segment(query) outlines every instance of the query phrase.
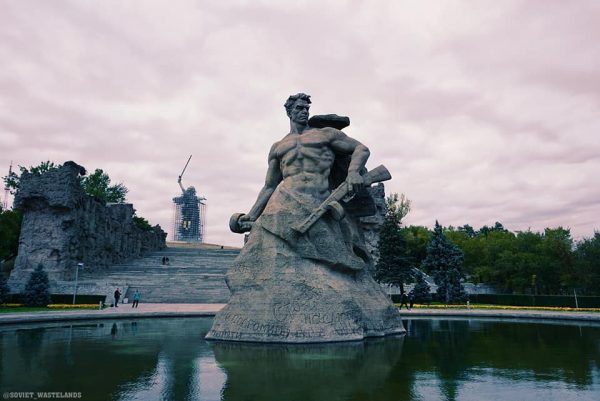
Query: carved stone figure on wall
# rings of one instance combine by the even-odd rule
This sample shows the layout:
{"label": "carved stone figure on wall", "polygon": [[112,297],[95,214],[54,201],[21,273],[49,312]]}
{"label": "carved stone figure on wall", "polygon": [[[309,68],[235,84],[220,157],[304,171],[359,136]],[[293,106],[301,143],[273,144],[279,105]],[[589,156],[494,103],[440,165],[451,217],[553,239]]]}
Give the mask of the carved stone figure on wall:
{"label": "carved stone figure on wall", "polygon": [[64,293],[63,282],[75,279],[77,265],[82,262],[90,269],[97,270],[165,248],[166,233],[158,226],[149,231],[139,228],[133,221],[135,209],[132,204],[122,203],[106,203],[86,193],[81,184],[81,176],[85,174],[85,168],[72,161],[67,161],[61,166],[50,170],[40,175],[32,174],[24,174],[21,178],[20,187],[15,197],[15,207],[22,211],[23,219],[20,235],[18,255],[9,280],[12,292],[21,292],[32,271],[41,263],[48,274],[52,292],[57,293]]}
{"label": "carved stone figure on wall", "polygon": [[367,147],[340,131],[349,124],[349,118],[334,115],[316,116],[309,119],[310,96],[301,93],[289,97],[285,104],[290,123],[290,133],[271,147],[265,184],[248,214],[234,214],[230,222],[231,231],[242,233],[250,231],[247,242],[229,270],[226,279],[231,292],[229,303],[216,317],[212,330],[206,336],[210,339],[270,342],[319,342],[352,340],[404,332],[400,315],[380,287],[372,278],[369,271],[372,263],[357,219],[376,213],[375,203],[366,188],[373,183],[391,178],[383,165],[368,172],[365,165],[370,153]]}

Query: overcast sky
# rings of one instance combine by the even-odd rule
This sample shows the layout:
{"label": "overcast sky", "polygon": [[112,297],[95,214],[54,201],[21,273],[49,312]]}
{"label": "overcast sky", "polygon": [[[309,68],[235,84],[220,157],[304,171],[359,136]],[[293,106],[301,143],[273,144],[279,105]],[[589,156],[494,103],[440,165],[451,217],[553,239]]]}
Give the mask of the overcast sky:
{"label": "overcast sky", "polygon": [[443,226],[470,224],[476,228],[499,221],[511,230],[542,230],[546,227],[567,226],[576,238],[591,236],[600,226],[600,1],[529,0],[525,1],[192,1],[58,1],[0,0],[0,171],[6,176],[9,164],[30,166],[46,159],[61,163],[71,159],[89,169],[104,168],[115,182],[123,182],[129,189],[128,199],[141,215],[171,232],[172,197],[178,195],[177,177],[190,154],[194,155],[182,182],[207,198],[207,242],[241,246],[242,236],[228,232],[229,215],[250,210],[263,183],[270,146],[290,131],[283,104],[288,96],[302,91],[312,95],[312,114],[336,113],[349,116],[352,124],[344,131],[372,149],[368,166],[386,165],[394,177],[386,186],[387,192],[405,193],[414,206],[404,223],[432,226],[437,218]]}

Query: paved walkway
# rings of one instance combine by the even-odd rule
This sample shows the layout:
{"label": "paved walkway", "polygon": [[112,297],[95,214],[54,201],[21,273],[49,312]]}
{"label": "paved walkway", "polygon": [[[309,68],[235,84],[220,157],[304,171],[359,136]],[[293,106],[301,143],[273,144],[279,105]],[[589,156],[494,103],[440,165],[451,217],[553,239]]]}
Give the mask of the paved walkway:
{"label": "paved walkway", "polygon": [[[141,303],[138,308],[132,308],[130,304],[121,305],[117,308],[108,308],[101,310],[56,311],[40,312],[14,313],[0,313],[0,324],[32,323],[37,322],[63,321],[143,317],[180,317],[203,316],[214,316],[225,304],[159,304]],[[399,312],[404,318],[417,317],[445,316],[450,317],[464,317],[536,319],[567,320],[594,322],[600,322],[600,313],[584,312],[541,311],[523,310],[509,310],[453,309],[415,309],[409,310],[403,309]]]}

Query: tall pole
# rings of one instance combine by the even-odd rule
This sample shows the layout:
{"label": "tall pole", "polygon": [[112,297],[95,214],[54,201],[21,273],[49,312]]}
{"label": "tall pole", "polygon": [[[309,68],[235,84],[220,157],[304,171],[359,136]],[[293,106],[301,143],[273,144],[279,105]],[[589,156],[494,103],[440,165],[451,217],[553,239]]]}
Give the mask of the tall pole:
{"label": "tall pole", "polygon": [[80,266],[83,267],[83,263],[77,263],[76,268],[75,284],[74,289],[73,300],[72,302],[75,306],[76,298],[78,283],[78,271]]}

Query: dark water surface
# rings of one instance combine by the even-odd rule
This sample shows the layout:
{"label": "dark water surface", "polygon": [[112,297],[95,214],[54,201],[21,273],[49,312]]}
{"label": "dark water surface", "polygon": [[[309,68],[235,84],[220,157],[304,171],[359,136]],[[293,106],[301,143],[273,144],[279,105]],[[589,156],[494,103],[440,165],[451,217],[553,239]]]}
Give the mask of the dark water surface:
{"label": "dark water surface", "polygon": [[403,337],[354,343],[298,346],[209,343],[202,339],[212,324],[211,318],[180,318],[176,319],[145,319],[0,327],[0,392],[81,392],[83,400],[229,400],[233,401],[390,400],[423,400],[600,401],[600,326],[591,324],[447,319],[420,319],[404,320],[409,333]]}

